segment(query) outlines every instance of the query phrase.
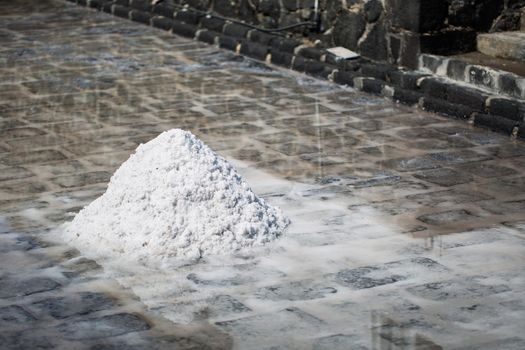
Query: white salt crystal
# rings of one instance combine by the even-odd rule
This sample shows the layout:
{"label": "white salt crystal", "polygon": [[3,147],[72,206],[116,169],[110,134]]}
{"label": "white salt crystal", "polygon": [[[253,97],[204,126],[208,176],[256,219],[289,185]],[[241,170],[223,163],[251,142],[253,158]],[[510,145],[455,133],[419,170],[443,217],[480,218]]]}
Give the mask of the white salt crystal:
{"label": "white salt crystal", "polygon": [[256,196],[231,165],[188,131],[173,129],[163,133],[148,143],[140,145],[130,157],[113,175],[105,193],[79,212],[71,223],[66,226],[64,233],[67,240],[84,252],[88,251],[96,255],[109,257],[116,256],[134,259],[162,259],[168,257],[197,258],[209,254],[227,254],[242,248],[266,243],[278,237],[289,223],[280,210],[269,205],[262,199]]}

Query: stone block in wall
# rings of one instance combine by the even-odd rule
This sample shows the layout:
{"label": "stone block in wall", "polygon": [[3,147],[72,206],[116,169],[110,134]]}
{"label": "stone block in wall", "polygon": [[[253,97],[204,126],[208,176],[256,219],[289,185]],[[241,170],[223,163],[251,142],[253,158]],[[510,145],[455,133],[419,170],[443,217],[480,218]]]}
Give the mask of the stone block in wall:
{"label": "stone block in wall", "polygon": [[268,33],[262,32],[258,30],[254,29],[253,29],[249,31],[248,37],[251,41],[264,45],[269,45],[271,41],[277,38],[276,36]]}
{"label": "stone block in wall", "polygon": [[129,7],[120,5],[113,5],[112,12],[114,15],[120,17],[125,18],[129,18],[129,13],[131,9]]}
{"label": "stone block in wall", "polygon": [[218,32],[223,32],[223,28],[226,23],[226,21],[222,19],[217,18],[208,16],[204,16],[206,17],[201,18],[201,26],[204,28]]}
{"label": "stone block in wall", "polygon": [[461,105],[453,104],[441,99],[425,96],[420,99],[419,103],[420,107],[426,110],[450,116],[461,119],[469,119],[473,111],[468,107]]}
{"label": "stone block in wall", "polygon": [[368,32],[361,39],[358,46],[360,52],[363,56],[374,60],[383,61],[387,61],[387,51],[386,30],[384,22],[378,22],[373,24],[372,25]]}
{"label": "stone block in wall", "polygon": [[403,67],[414,69],[418,68],[419,56],[421,51],[420,46],[420,34],[413,33],[409,32],[403,32],[398,34],[401,42],[400,46],[400,50],[399,57],[397,61],[397,64]]}
{"label": "stone block in wall", "polygon": [[305,65],[305,71],[306,73],[314,76],[317,77],[325,79],[330,75],[335,68],[335,67],[328,65],[325,63],[312,59],[307,59]]}
{"label": "stone block in wall", "polygon": [[204,11],[210,10],[209,9],[211,5],[211,0],[184,0],[183,2],[192,8]]}
{"label": "stone block in wall", "polygon": [[370,23],[376,22],[380,17],[383,11],[383,6],[380,0],[370,0],[364,4],[364,12],[366,21]]}
{"label": "stone block in wall", "polygon": [[291,67],[292,69],[297,71],[304,72],[305,70],[307,58],[306,60],[304,57],[298,56],[294,56]]}
{"label": "stone block in wall", "polygon": [[196,34],[197,28],[198,30],[197,26],[189,24],[176,21],[173,21],[172,30],[173,33],[179,35],[190,38],[194,38]]}
{"label": "stone block in wall", "polygon": [[464,105],[470,107],[473,111],[484,112],[485,110],[485,103],[488,96],[479,90],[474,89],[463,86],[453,84],[449,84],[447,88],[447,101],[454,104],[459,104]]}
{"label": "stone block in wall", "polygon": [[101,11],[108,13],[112,13],[112,9],[113,5],[112,2],[107,2],[103,4],[102,3]]}
{"label": "stone block in wall", "polygon": [[361,74],[365,77],[370,77],[386,81],[388,76],[391,71],[396,69],[392,66],[387,64],[375,63],[368,63],[361,65]]}
{"label": "stone block in wall", "polygon": [[257,10],[256,5],[253,0],[239,0],[238,7],[237,18],[241,19],[245,22],[250,23],[255,23],[255,24],[259,23],[259,21],[257,15]]}
{"label": "stone block in wall", "polygon": [[334,82],[341,85],[345,85],[353,87],[354,85],[354,78],[358,77],[360,75],[355,72],[351,71],[338,71],[334,73],[333,78]]}
{"label": "stone block in wall", "polygon": [[409,90],[404,89],[399,87],[395,87],[394,92],[392,97],[394,101],[404,104],[409,105],[415,105],[419,103],[419,100],[424,96],[420,92]]}
{"label": "stone block in wall", "polygon": [[242,38],[246,37],[251,28],[247,26],[242,25],[235,23],[227,23],[223,29],[223,33],[226,35]]}
{"label": "stone block in wall", "polygon": [[387,7],[393,26],[414,32],[421,33],[438,30],[444,27],[445,22],[448,12],[448,2],[444,0],[386,0]]}
{"label": "stone block in wall", "polygon": [[[364,59],[360,58],[362,59],[346,60],[340,60],[335,63],[336,67],[340,70],[347,71],[352,71],[357,72],[360,68],[363,63],[364,63]],[[329,62],[327,63],[334,64],[330,62]]]}
{"label": "stone block in wall", "polygon": [[235,16],[237,9],[235,5],[235,2],[233,2],[229,0],[214,0],[213,5],[213,7],[214,11],[224,16],[235,17]]}
{"label": "stone block in wall", "polygon": [[517,102],[519,101],[503,98],[490,98],[488,102],[488,110],[490,114],[496,115],[503,116],[509,119],[519,122],[525,122],[525,102]]}
{"label": "stone block in wall", "polygon": [[258,5],[258,11],[264,15],[273,17],[278,18],[279,15],[281,11],[280,2],[279,0],[261,0]]}
{"label": "stone block in wall", "polygon": [[129,6],[129,0],[113,0],[113,3],[117,5],[125,6]]}
{"label": "stone block in wall", "polygon": [[356,51],[358,42],[365,31],[366,27],[366,22],[362,13],[358,13],[347,11],[345,11],[338,16],[334,24],[333,31],[333,40],[336,46],[341,46]]}
{"label": "stone block in wall", "polygon": [[449,59],[447,66],[447,76],[451,78],[452,79],[459,81],[467,81],[467,69],[468,63],[462,60],[453,59]]}
{"label": "stone block in wall", "polygon": [[91,8],[99,9],[100,10],[105,2],[104,0],[89,0],[87,6]]}
{"label": "stone block in wall", "polygon": [[419,84],[420,89],[425,95],[442,100],[446,100],[447,96],[447,89],[449,88],[450,84],[446,82],[436,78],[432,77],[428,77],[421,80]]}
{"label": "stone block in wall", "polygon": [[305,47],[300,50],[299,53],[303,57],[319,61],[325,53],[324,51],[318,48],[314,47]]}
{"label": "stone block in wall", "polygon": [[150,12],[152,8],[151,1],[147,0],[130,0],[129,3],[129,7],[133,8],[134,9],[146,12]]}
{"label": "stone block in wall", "polygon": [[282,0],[282,2],[283,8],[289,11],[295,11],[299,8],[298,5],[298,0]]}
{"label": "stone block in wall", "polygon": [[224,35],[220,35],[218,40],[219,46],[219,47],[234,51],[236,51],[239,40],[236,38]]}
{"label": "stone block in wall", "polygon": [[277,38],[273,40],[270,42],[270,46],[272,47],[272,51],[277,50],[285,52],[292,54],[294,53],[296,47],[300,46],[301,44],[300,42],[294,39],[288,38],[284,38],[280,37],[282,38]]}
{"label": "stone block in wall", "polygon": [[160,16],[155,16],[151,18],[151,25],[157,28],[165,30],[171,30],[174,23],[172,19]]}
{"label": "stone block in wall", "polygon": [[142,23],[146,24],[150,24],[151,13],[142,11],[135,10],[131,10],[129,14],[131,20]]}
{"label": "stone block in wall", "polygon": [[525,85],[522,89],[523,80],[513,74],[501,74],[498,78],[498,83],[500,91],[510,96],[518,98],[525,98]]}
{"label": "stone block in wall", "polygon": [[264,61],[269,51],[268,47],[255,43],[246,40],[242,40],[241,45],[240,52],[245,55],[249,57]]}
{"label": "stone block in wall", "polygon": [[385,82],[378,79],[370,78],[362,78],[361,81],[361,87],[360,87],[362,91],[378,95],[381,95],[384,87],[385,87]]}
{"label": "stone block in wall", "polygon": [[513,132],[514,128],[518,125],[517,122],[500,116],[478,113],[474,113],[474,124],[477,126],[487,127],[488,128],[495,131],[499,131],[505,133],[509,135]]}
{"label": "stone block in wall", "polygon": [[291,68],[292,63],[294,56],[291,54],[283,52],[277,51],[276,52],[272,51],[271,54],[271,63],[284,67],[289,68]]}
{"label": "stone block in wall", "polygon": [[203,16],[203,15],[197,13],[197,12],[185,10],[181,10],[183,11],[179,11],[175,12],[173,16],[175,20],[181,21],[188,24],[194,25],[198,25],[200,20]]}
{"label": "stone block in wall", "polygon": [[160,4],[155,5],[152,10],[153,13],[168,18],[172,18],[175,11],[174,7],[164,3],[160,3]]}
{"label": "stone block in wall", "polygon": [[418,80],[429,75],[413,71],[391,70],[388,74],[387,80],[393,85],[399,87],[403,89],[414,90],[418,90]]}
{"label": "stone block in wall", "polygon": [[197,32],[197,39],[201,41],[205,42],[212,45],[216,43],[216,39],[220,34],[220,33],[208,30],[201,30]]}

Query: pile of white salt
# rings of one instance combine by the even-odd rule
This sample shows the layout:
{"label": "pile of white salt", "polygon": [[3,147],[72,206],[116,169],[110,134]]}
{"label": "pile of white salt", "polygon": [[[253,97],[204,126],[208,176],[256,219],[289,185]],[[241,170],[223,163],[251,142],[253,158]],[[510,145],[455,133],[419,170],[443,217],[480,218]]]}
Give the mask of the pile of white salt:
{"label": "pile of white salt", "polygon": [[81,250],[98,256],[111,257],[116,256],[139,260],[172,257],[195,258],[211,254],[228,254],[242,248],[263,244],[273,240],[280,235],[289,222],[278,208],[272,207],[254,193],[229,163],[189,132],[174,128],[163,133],[148,143],[140,145],[130,157],[113,175],[105,193],[79,212],[65,228],[64,234],[67,240]]}

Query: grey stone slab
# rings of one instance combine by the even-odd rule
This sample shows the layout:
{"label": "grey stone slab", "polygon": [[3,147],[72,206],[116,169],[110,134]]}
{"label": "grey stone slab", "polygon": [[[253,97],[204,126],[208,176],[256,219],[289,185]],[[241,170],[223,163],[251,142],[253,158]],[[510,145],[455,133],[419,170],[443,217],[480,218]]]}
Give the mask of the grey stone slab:
{"label": "grey stone slab", "polygon": [[317,299],[337,293],[337,289],[329,285],[323,285],[311,280],[305,280],[301,281],[294,281],[286,283],[264,287],[257,290],[255,294],[258,298],[278,301],[283,300],[295,301],[298,300],[310,300]]}
{"label": "grey stone slab", "polygon": [[135,314],[121,313],[96,318],[82,319],[60,324],[57,328],[64,338],[74,340],[81,340],[111,337],[128,333],[144,331],[150,329],[151,327],[148,322],[141,317]]}
{"label": "grey stone slab", "polygon": [[463,281],[449,280],[450,281],[434,282],[428,283],[421,285],[407,288],[408,292],[416,296],[426,299],[438,301],[461,298],[466,299],[480,297],[507,292],[511,290],[507,285],[500,284],[492,285],[481,284],[472,280]]}
{"label": "grey stone slab", "polygon": [[417,218],[419,220],[425,223],[433,225],[437,225],[450,224],[456,222],[466,221],[475,219],[477,216],[468,211],[463,209],[459,209],[457,210],[452,210],[441,212],[422,215]]}
{"label": "grey stone slab", "polygon": [[0,277],[0,298],[5,298],[28,295],[53,290],[59,288],[61,285],[57,282],[49,278],[43,277],[36,277],[25,279],[19,279],[12,277]]}
{"label": "grey stone slab", "polygon": [[451,190],[444,190],[432,192],[421,193],[412,195],[408,195],[406,198],[410,201],[427,206],[436,206],[447,203],[456,204],[475,202],[486,200],[494,198],[484,193],[471,191],[469,192],[456,190],[455,188]]}
{"label": "grey stone slab", "polygon": [[30,182],[12,182],[0,184],[0,191],[12,194],[21,194],[30,195],[45,192],[48,190],[48,186],[44,183],[36,181]]}
{"label": "grey stone slab", "polygon": [[22,167],[7,167],[0,170],[0,181],[13,180],[17,179],[21,179],[33,176],[32,172]]}
{"label": "grey stone slab", "polygon": [[76,315],[82,315],[105,309],[111,309],[117,305],[114,299],[101,293],[87,292],[81,292],[77,294],[72,294],[62,297],[45,299],[32,304],[31,307],[36,310],[50,315],[57,319],[61,319]]}
{"label": "grey stone slab", "polygon": [[369,348],[362,344],[362,340],[359,336],[353,335],[336,334],[336,335],[327,336],[317,339],[313,342],[313,350],[346,350],[350,349],[361,350],[368,350]]}
{"label": "grey stone slab", "polygon": [[3,328],[19,324],[26,324],[37,319],[33,315],[20,306],[16,305],[9,305],[11,306],[0,307],[0,324]]}
{"label": "grey stone slab", "polygon": [[511,168],[482,162],[483,163],[476,163],[464,165],[457,168],[463,171],[482,177],[486,178],[499,177],[513,175],[517,173],[517,171]]}
{"label": "grey stone slab", "polygon": [[413,176],[419,179],[443,186],[447,187],[469,182],[473,179],[471,175],[465,174],[454,170],[449,168],[440,168],[436,169],[414,173]]}
{"label": "grey stone slab", "polygon": [[40,150],[36,151],[32,151],[16,153],[9,154],[9,156],[0,157],[0,163],[12,166],[20,165],[24,165],[36,163],[42,163],[54,161],[59,161],[67,159],[65,155],[59,151],[55,150]]}
{"label": "grey stone slab", "polygon": [[97,172],[92,172],[77,174],[62,176],[54,178],[51,181],[63,188],[80,187],[100,183],[107,183],[112,175],[108,172],[104,171],[95,171]]}
{"label": "grey stone slab", "polygon": [[291,338],[301,338],[307,335],[318,332],[325,323],[318,318],[295,307],[291,307],[274,313],[261,314],[229,321],[223,321],[215,323],[218,327],[233,334],[237,335],[240,339],[242,344],[250,341],[250,339],[267,339],[266,334],[271,334],[275,337],[282,338],[284,336]]}
{"label": "grey stone slab", "polygon": [[415,258],[391,262],[380,265],[367,266],[342,270],[335,274],[335,280],[342,285],[356,289],[366,289],[394,283],[405,280],[411,277],[407,272],[417,266],[427,271],[446,271],[447,269],[433,260],[428,258]]}
{"label": "grey stone slab", "polygon": [[0,334],[0,344],[2,345],[2,349],[11,350],[34,349],[52,349],[56,348],[56,344],[53,343],[51,337],[47,337],[39,334],[35,334],[31,331],[26,331],[22,332],[12,333],[7,333]]}

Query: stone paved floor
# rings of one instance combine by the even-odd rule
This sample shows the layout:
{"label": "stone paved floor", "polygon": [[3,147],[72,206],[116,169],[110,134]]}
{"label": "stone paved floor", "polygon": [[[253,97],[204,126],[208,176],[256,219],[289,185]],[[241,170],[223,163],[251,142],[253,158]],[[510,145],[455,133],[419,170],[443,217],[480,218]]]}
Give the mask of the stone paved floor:
{"label": "stone paved floor", "polygon": [[[258,63],[215,48],[56,0],[0,2],[0,349],[421,349],[525,349],[525,259],[525,144],[487,131]],[[174,126],[190,130],[235,164],[257,192],[284,209],[293,222],[282,239],[265,248],[228,257],[216,257],[168,269],[124,265],[106,259],[90,260],[75,249],[50,239],[50,232],[103,192],[110,175],[137,145]]]}

